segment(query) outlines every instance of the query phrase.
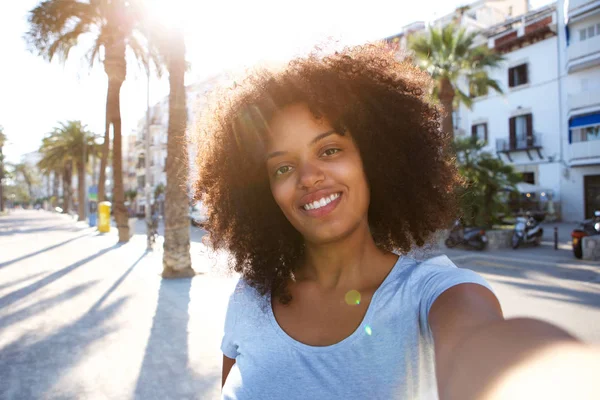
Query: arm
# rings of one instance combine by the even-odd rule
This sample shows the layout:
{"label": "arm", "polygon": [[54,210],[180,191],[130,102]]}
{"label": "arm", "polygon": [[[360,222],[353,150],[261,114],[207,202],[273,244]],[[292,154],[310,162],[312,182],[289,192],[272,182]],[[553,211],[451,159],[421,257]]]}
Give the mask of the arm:
{"label": "arm", "polygon": [[446,290],[433,304],[429,313],[429,320],[435,342],[437,382],[441,400],[465,399],[508,399],[512,400],[538,398],[552,399],[557,398],[587,398],[586,393],[592,396],[594,379],[591,371],[600,369],[600,361],[595,358],[600,353],[579,343],[567,333],[552,325],[531,319],[519,319],[505,320],[498,302],[494,295],[485,287],[474,284],[461,284]]}
{"label": "arm", "polygon": [[237,360],[226,357],[228,356],[223,355],[222,374],[222,387],[223,387],[225,383],[231,369]]}

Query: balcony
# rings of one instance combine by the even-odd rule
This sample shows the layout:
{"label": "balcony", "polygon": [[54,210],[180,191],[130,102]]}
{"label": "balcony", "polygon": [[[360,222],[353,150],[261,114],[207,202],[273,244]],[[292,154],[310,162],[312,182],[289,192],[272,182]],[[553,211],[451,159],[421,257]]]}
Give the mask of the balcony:
{"label": "balcony", "polygon": [[568,95],[568,103],[569,111],[580,109],[596,105],[600,105],[600,83],[597,83],[587,90],[579,93],[573,94]]}
{"label": "balcony", "polygon": [[536,133],[531,135],[521,135],[516,137],[515,140],[505,139],[496,139],[496,149],[497,153],[502,153],[506,155],[508,159],[512,162],[511,153],[523,151],[526,151],[529,159],[533,161],[531,150],[535,151],[540,159],[543,159],[541,152],[542,145],[541,140],[541,135]]}
{"label": "balcony", "polygon": [[597,6],[600,2],[597,0],[570,0],[568,4],[568,9],[569,17],[571,18]]}
{"label": "balcony", "polygon": [[594,66],[600,65],[600,37],[595,37],[582,42],[578,41],[574,41],[567,46],[568,58],[568,63],[567,68],[569,73]]}
{"label": "balcony", "polygon": [[569,164],[573,166],[580,165],[584,165],[588,164],[597,163],[600,156],[600,140],[595,140],[591,141],[577,142],[570,144],[570,155]]}

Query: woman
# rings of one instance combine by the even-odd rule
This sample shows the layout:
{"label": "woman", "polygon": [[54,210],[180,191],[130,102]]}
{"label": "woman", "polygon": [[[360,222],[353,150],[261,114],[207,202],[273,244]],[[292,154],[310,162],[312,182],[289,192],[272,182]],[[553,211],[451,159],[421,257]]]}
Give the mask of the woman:
{"label": "woman", "polygon": [[438,229],[449,224],[456,216],[455,188],[461,182],[448,147],[451,137],[440,130],[440,109],[427,97],[432,83],[426,74],[406,63],[399,63],[382,47],[371,45],[349,49],[327,57],[312,56],[291,62],[283,72],[256,72],[232,89],[219,94],[219,102],[204,115],[198,161],[200,173],[197,190],[208,210],[208,229],[213,247],[227,249],[241,278],[229,302],[223,340],[223,399],[427,399],[439,397],[463,399],[480,397],[496,383],[495,378],[541,343],[571,343],[571,335],[544,323],[525,319],[505,321],[499,304],[488,283],[474,272],[456,268],[445,255],[420,262],[403,255],[414,245],[420,246]]}

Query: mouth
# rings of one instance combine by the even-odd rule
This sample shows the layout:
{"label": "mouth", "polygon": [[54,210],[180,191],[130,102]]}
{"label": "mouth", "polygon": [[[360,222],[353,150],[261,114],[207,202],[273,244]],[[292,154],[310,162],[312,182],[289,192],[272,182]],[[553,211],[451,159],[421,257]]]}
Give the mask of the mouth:
{"label": "mouth", "polygon": [[300,207],[304,212],[311,216],[317,217],[325,215],[329,213],[335,209],[339,203],[342,195],[341,191],[330,195],[324,196],[317,200],[308,203]]}

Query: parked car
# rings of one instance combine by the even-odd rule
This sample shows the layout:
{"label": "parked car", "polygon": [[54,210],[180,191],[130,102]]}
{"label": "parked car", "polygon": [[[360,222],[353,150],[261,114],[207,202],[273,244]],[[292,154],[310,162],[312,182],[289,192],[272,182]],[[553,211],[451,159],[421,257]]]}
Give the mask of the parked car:
{"label": "parked car", "polygon": [[202,202],[196,202],[190,209],[190,221],[193,226],[197,227],[201,227],[207,220],[207,211]]}
{"label": "parked car", "polygon": [[600,210],[594,211],[594,216],[592,219],[584,220],[577,229],[573,230],[571,234],[572,238],[572,245],[574,254],[576,258],[582,258],[583,254],[582,249],[582,239],[587,236],[600,235]]}

